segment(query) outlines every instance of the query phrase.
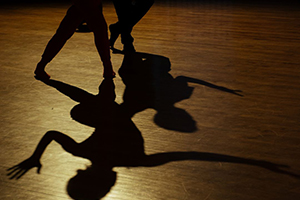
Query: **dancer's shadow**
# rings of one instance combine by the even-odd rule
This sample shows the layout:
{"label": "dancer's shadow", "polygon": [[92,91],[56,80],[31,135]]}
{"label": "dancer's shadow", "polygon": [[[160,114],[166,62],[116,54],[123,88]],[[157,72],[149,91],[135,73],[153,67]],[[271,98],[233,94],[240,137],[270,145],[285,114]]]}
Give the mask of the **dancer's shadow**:
{"label": "dancer's shadow", "polygon": [[[240,90],[233,90],[220,86],[215,85],[198,79],[181,76],[175,78],[169,73],[171,69],[171,64],[169,59],[165,57],[157,55],[135,52],[137,53],[125,53],[123,62],[121,68],[119,69],[119,73],[126,87],[124,94],[124,104],[130,104],[129,107],[133,108],[134,113],[141,111],[148,108],[154,108],[157,112],[154,117],[154,121],[157,125],[166,129],[189,133],[197,130],[196,123],[192,116],[185,110],[174,105],[183,100],[190,98],[194,89],[194,88],[188,85],[189,82],[203,85],[218,90],[236,95],[243,96],[239,94]],[[114,53],[117,53],[123,54],[122,50]]]}
{"label": "dancer's shadow", "polygon": [[45,83],[55,88],[62,93],[75,101],[80,102],[71,110],[71,115],[73,119],[81,123],[96,128],[92,135],[82,142],[78,143],[65,134],[57,131],[48,131],[42,138],[32,156],[19,164],[7,170],[11,179],[18,179],[23,176],[26,172],[32,168],[37,167],[39,173],[42,166],[40,160],[43,153],[52,140],[56,141],[62,146],[64,150],[76,156],[85,158],[91,161],[91,166],[84,170],[78,170],[77,174],[69,180],[67,187],[68,194],[74,199],[99,199],[105,196],[116,182],[117,174],[113,170],[114,167],[137,167],[141,166],[148,167],[152,167],[162,165],[169,162],[187,160],[191,160],[238,163],[262,167],[275,172],[286,174],[299,178],[299,176],[283,170],[279,168],[287,166],[285,166],[263,161],[219,154],[200,152],[166,152],[149,155],[146,155],[144,151],[144,142],[140,131],[131,120],[132,114],[134,114],[139,106],[134,106],[125,99],[124,103],[120,105],[115,102],[115,86],[113,80],[104,80],[99,87],[99,92],[96,96],[83,90],[59,81],[50,80]]}

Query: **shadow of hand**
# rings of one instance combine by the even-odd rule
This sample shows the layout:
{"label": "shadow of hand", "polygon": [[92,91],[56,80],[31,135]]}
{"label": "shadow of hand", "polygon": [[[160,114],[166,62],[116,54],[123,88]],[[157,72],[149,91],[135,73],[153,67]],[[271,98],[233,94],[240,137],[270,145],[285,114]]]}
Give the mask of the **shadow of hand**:
{"label": "shadow of hand", "polygon": [[259,161],[259,164],[258,165],[264,168],[274,172],[288,175],[298,179],[300,179],[300,175],[296,174],[295,173],[284,170],[283,168],[288,169],[291,167],[287,165],[285,165],[277,164],[266,161]]}
{"label": "shadow of hand", "polygon": [[6,175],[8,176],[11,176],[10,179],[18,179],[20,178],[32,168],[37,167],[37,173],[40,174],[40,171],[42,166],[39,160],[40,159],[33,158],[35,157],[31,157],[16,165],[6,170],[10,172]]}
{"label": "shadow of hand", "polygon": [[267,161],[260,161],[261,164],[260,164],[262,167],[267,169],[271,171],[275,171],[275,172],[277,171],[281,171],[282,169],[280,168],[290,168],[290,166],[286,165],[272,163]]}

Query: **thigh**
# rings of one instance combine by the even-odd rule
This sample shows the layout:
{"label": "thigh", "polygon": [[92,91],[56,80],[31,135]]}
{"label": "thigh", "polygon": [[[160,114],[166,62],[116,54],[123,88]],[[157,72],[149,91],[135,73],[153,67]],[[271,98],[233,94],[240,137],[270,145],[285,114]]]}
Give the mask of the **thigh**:
{"label": "thigh", "polygon": [[59,27],[57,31],[60,32],[65,33],[74,32],[78,26],[83,20],[83,16],[82,15],[77,7],[73,5],[68,10]]}
{"label": "thigh", "polygon": [[101,6],[102,4],[102,0],[74,0],[74,5],[76,5],[78,7],[87,7],[91,8],[95,6]]}
{"label": "thigh", "polygon": [[130,20],[132,15],[134,11],[134,7],[131,0],[113,0],[113,2],[117,16],[118,16],[118,20],[123,23],[129,22],[127,21]]}
{"label": "thigh", "polygon": [[102,1],[100,0],[77,0],[75,4],[74,4],[79,11],[91,30],[95,33],[106,29],[106,22],[103,15],[102,8]]}

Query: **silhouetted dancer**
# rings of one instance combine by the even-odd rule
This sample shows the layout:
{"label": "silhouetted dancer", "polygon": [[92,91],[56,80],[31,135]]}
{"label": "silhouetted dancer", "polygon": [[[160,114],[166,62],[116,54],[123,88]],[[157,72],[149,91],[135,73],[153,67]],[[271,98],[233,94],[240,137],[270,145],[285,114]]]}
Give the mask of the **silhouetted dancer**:
{"label": "silhouetted dancer", "polygon": [[86,21],[89,27],[94,33],[94,39],[96,47],[102,61],[104,69],[103,76],[107,78],[113,78],[115,75],[110,58],[110,50],[108,36],[107,25],[102,12],[102,0],[75,0],[73,5],[69,8],[65,16],[57,30],[55,34],[48,43],[45,49],[41,59],[39,63],[38,63],[34,72],[36,78],[42,80],[46,80],[51,77],[45,72],[45,68],[48,63],[53,59],[62,48],[66,42],[74,33],[79,24],[84,20]]}
{"label": "silhouetted dancer", "polygon": [[115,183],[117,175],[113,170],[114,167],[136,167],[140,166],[149,167],[153,167],[174,161],[191,160],[238,163],[263,167],[278,173],[283,173],[293,176],[297,176],[293,174],[280,169],[284,165],[279,165],[268,162],[219,154],[200,152],[168,152],[146,155],[144,151],[144,141],[141,133],[130,118],[135,114],[136,106],[126,107],[131,104],[116,104],[115,99],[114,84],[112,79],[104,79],[99,88],[99,93],[94,95],[73,86],[54,80],[50,80],[44,83],[55,88],[62,93],[68,96],[73,100],[80,103],[71,110],[71,115],[73,119],[81,123],[95,128],[93,134],[81,143],[76,142],[70,137],[63,133],[56,131],[49,131],[43,136],[32,155],[27,159],[19,164],[14,166],[7,171],[11,179],[19,179],[31,168],[37,167],[37,171],[39,174],[42,166],[40,160],[46,148],[53,140],[60,144],[64,150],[75,156],[85,158],[91,161],[91,166],[84,170],[78,170],[76,175],[69,180],[67,187],[68,194],[74,199],[94,200],[99,199],[107,194]]}
{"label": "silhouetted dancer", "polygon": [[118,22],[109,26],[110,34],[111,32],[110,39],[110,46],[112,50],[115,50],[114,46],[115,42],[119,36],[120,34],[121,36],[121,41],[123,45],[123,51],[126,52],[134,52],[135,50],[133,43],[134,39],[131,34],[133,28],[143,17],[149,10],[153,4],[155,0],[113,0],[113,2],[118,18]]}

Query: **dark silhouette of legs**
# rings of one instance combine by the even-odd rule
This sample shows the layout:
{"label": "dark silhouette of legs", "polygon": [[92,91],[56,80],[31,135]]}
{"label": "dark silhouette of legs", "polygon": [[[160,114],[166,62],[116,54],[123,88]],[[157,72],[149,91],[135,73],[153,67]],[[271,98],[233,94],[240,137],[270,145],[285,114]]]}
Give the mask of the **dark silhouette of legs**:
{"label": "dark silhouette of legs", "polygon": [[[84,0],[76,0],[75,5],[79,8],[80,12],[83,16],[83,18],[86,22],[94,34],[95,44],[100,56],[103,63],[104,68],[104,72],[103,74],[105,78],[113,77],[115,76],[115,72],[113,71],[111,62],[110,58],[109,39],[108,41],[107,25],[104,17],[102,11],[102,6],[101,1],[93,0],[86,1]],[[78,26],[81,23],[79,22],[76,27],[74,31],[75,31]]]}
{"label": "dark silhouette of legs", "polygon": [[133,42],[134,40],[131,34],[133,28],[143,17],[148,11],[150,9],[154,2],[154,0],[139,0],[132,2],[134,1],[128,0],[113,0],[113,1],[116,11],[118,18],[118,22],[114,23],[116,24],[111,24],[109,27],[111,34],[110,41],[110,45],[112,49],[114,48],[114,44],[119,35],[121,34],[121,41],[124,46],[124,51],[135,51],[133,46]]}
{"label": "dark silhouette of legs", "polygon": [[101,59],[103,63],[104,70],[103,76],[108,78],[116,76],[113,70],[110,58],[109,43],[107,29],[107,25],[102,12],[102,8],[101,1],[89,0],[90,1],[77,0],[74,5],[69,8],[65,16],[55,34],[48,43],[45,49],[41,61],[37,65],[35,72],[36,78],[45,80],[51,77],[45,72],[45,68],[48,63],[53,59],[62,48],[66,42],[74,33],[81,22],[85,20],[94,33],[95,44]]}
{"label": "dark silhouette of legs", "polygon": [[53,59],[62,48],[66,42],[74,33],[78,25],[82,21],[82,17],[80,13],[78,8],[74,5],[68,9],[68,10],[65,16],[53,37],[51,38],[46,47],[39,63],[38,63],[35,71],[36,77],[43,79],[47,79],[47,75],[49,79],[51,77],[50,76],[46,74],[45,69],[46,65]]}

